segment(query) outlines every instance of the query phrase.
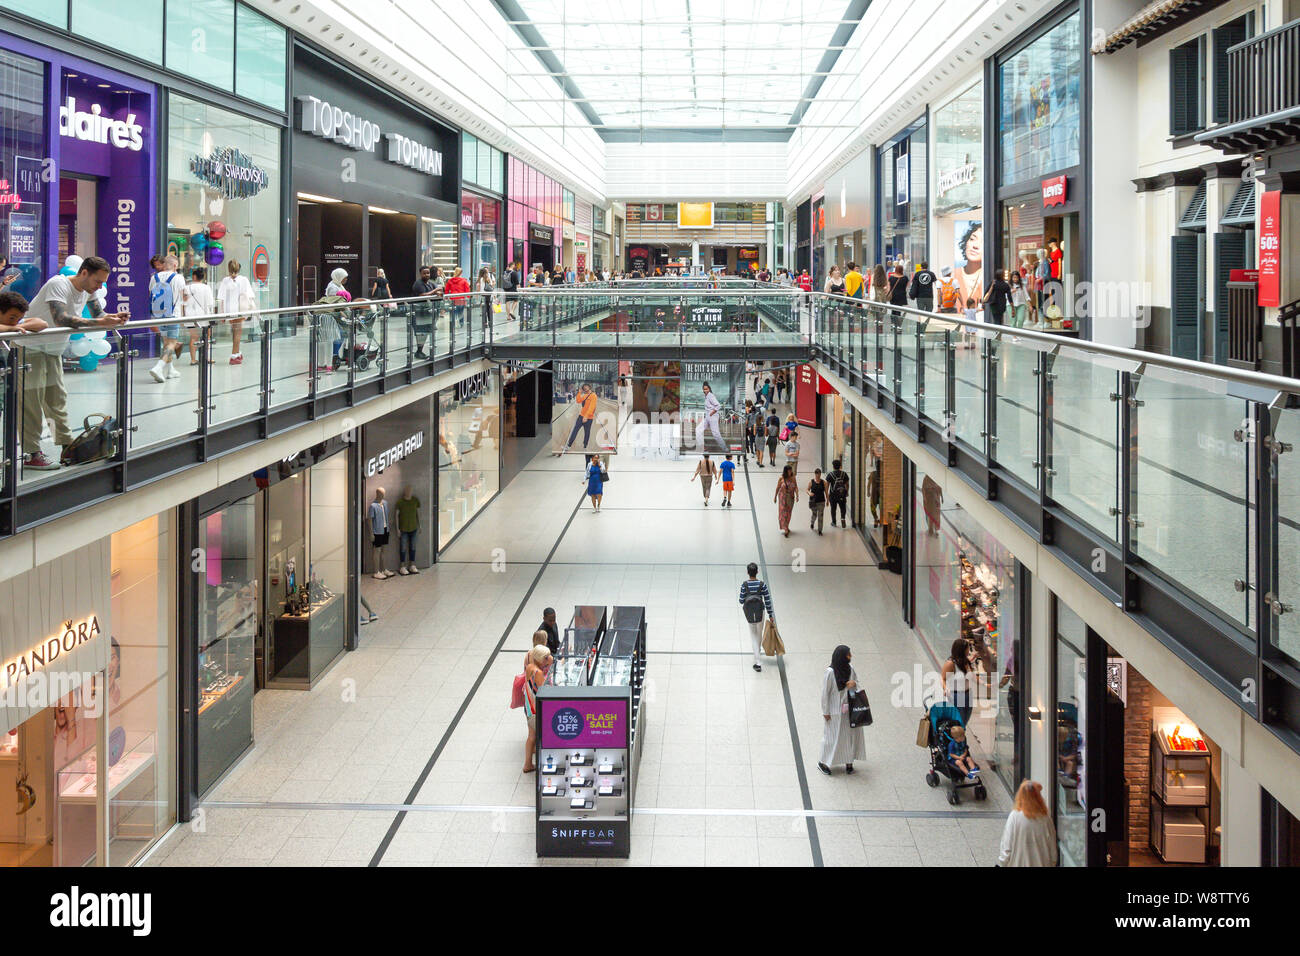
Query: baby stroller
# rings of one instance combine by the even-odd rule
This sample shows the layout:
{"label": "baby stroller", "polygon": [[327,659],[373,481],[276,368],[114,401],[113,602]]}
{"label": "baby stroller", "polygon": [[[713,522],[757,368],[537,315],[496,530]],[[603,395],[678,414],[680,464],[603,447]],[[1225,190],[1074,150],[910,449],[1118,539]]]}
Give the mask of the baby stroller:
{"label": "baby stroller", "polygon": [[960,801],[960,789],[972,788],[975,799],[981,801],[987,798],[986,788],[980,778],[968,779],[966,774],[950,764],[948,758],[948,746],[952,739],[951,728],[964,726],[961,716],[957,708],[945,703],[936,703],[927,707],[926,716],[928,725],[927,744],[930,756],[930,768],[925,778],[928,785],[933,788],[939,786],[941,776],[949,782],[950,790],[947,798],[949,805],[957,805]]}
{"label": "baby stroller", "polygon": [[[373,361],[377,361],[380,354],[379,336],[375,331],[374,326],[380,314],[363,305],[357,308],[338,311],[333,314],[338,326],[338,333],[343,340],[338,357],[338,366],[351,364],[359,371],[365,371]],[[350,329],[354,331],[350,339]]]}

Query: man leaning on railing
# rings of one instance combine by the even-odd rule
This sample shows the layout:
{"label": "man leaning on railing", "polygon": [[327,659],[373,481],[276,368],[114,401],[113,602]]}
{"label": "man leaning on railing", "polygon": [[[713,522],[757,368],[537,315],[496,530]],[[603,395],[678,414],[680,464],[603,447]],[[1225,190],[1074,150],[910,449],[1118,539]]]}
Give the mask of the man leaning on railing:
{"label": "man leaning on railing", "polygon": [[[21,435],[24,469],[57,470],[61,463],[46,456],[39,445],[45,420],[49,419],[55,444],[64,448],[74,440],[68,425],[66,388],[64,383],[61,357],[73,330],[95,327],[116,327],[129,319],[128,310],[106,313],[95,294],[109,280],[110,266],[103,258],[92,256],[84,259],[74,276],[56,275],[44,284],[28,308],[28,320],[40,320],[53,329],[67,330],[65,334],[43,335],[36,343],[24,347],[21,359],[22,420]],[[83,317],[88,309],[90,318]]]}

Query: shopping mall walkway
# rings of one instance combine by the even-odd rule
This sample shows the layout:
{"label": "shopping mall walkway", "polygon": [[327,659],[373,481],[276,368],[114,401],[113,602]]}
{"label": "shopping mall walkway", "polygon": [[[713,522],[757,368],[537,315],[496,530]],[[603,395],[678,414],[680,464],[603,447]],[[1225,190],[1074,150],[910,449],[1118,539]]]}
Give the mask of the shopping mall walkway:
{"label": "shopping mall walkway", "polygon": [[[700,485],[689,480],[697,459],[647,460],[626,443],[612,462],[603,511],[596,515],[582,497],[582,458],[540,456],[475,520],[437,566],[419,575],[365,583],[380,620],[361,630],[361,649],[346,655],[312,692],[262,691],[256,696],[256,747],[217,789],[204,807],[201,832],[187,825],[152,853],[151,865],[311,865],[538,864],[534,851],[534,776],[521,774],[525,719],[508,707],[511,683],[545,606],[556,607],[563,627],[577,603],[644,605],[647,609],[646,737],[634,810],[630,863],[664,865],[990,865],[995,859],[1009,795],[990,772],[988,802],[948,806],[944,790],[926,786],[927,752],[914,744],[920,707],[891,707],[891,675],[936,667],[933,658],[900,620],[897,578],[876,568],[856,531],[827,527],[822,538],[809,531],[806,503],[797,504],[790,539],[780,537],[772,500],[777,474],[771,467],[740,474],[733,510],[701,504]],[[822,732],[819,693],[832,648],[849,643],[876,720],[866,731],[867,756],[852,775],[823,776],[815,767]],[[748,560],[764,561],[788,654],[754,673],[736,591]],[[805,428],[801,486],[815,467],[821,436]]]}

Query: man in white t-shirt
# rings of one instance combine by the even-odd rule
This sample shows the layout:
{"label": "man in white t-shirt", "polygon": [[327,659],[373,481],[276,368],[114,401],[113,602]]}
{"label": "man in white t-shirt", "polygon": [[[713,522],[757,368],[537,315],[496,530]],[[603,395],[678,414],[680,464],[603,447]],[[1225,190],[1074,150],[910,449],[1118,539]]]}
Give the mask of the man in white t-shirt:
{"label": "man in white t-shirt", "polygon": [[[106,313],[95,295],[109,279],[110,266],[103,258],[92,256],[84,259],[74,276],[56,275],[44,284],[30,304],[27,316],[44,321],[51,328],[67,329],[67,334],[42,336],[39,344],[24,347],[22,383],[22,444],[24,469],[56,470],[62,465],[44,454],[39,443],[46,418],[50,421],[55,444],[66,447],[73,440],[67,417],[67,392],[64,384],[61,357],[73,330],[116,326],[128,321],[129,312]],[[83,313],[88,307],[91,317],[85,318]]]}

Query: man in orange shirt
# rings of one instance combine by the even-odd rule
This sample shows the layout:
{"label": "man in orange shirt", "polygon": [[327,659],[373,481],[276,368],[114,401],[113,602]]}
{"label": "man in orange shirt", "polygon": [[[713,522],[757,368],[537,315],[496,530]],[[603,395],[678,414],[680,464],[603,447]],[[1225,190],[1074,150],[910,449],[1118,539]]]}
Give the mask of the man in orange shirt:
{"label": "man in orange shirt", "polygon": [[584,450],[588,446],[591,434],[591,429],[597,409],[597,396],[589,384],[584,383],[580,388],[574,402],[579,406],[579,413],[565,447],[565,451],[569,450],[575,440],[580,429],[584,430]]}

